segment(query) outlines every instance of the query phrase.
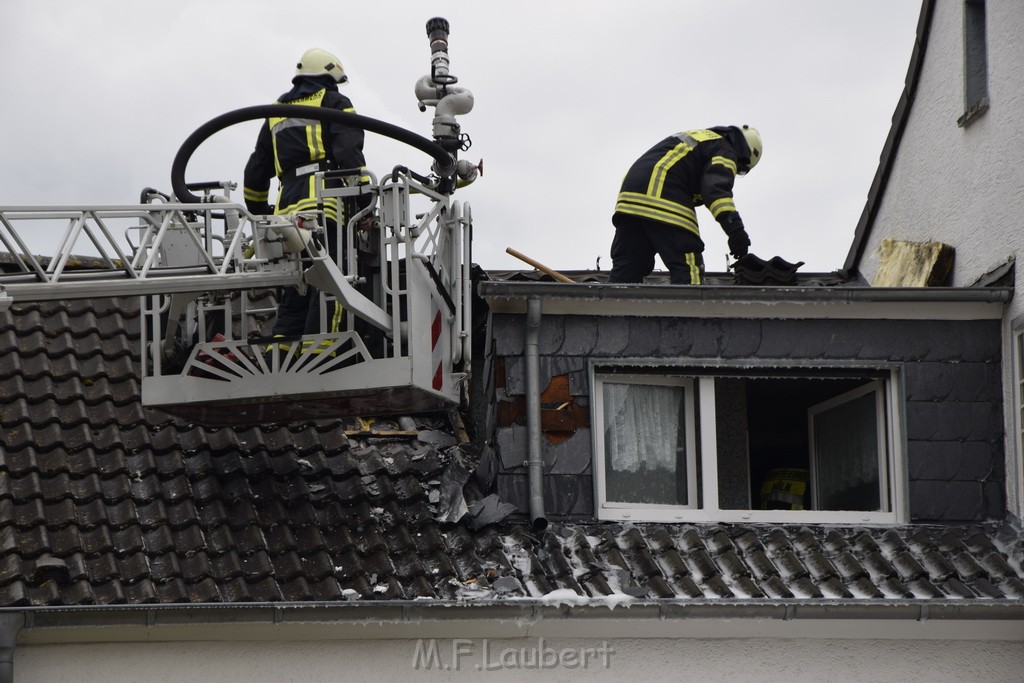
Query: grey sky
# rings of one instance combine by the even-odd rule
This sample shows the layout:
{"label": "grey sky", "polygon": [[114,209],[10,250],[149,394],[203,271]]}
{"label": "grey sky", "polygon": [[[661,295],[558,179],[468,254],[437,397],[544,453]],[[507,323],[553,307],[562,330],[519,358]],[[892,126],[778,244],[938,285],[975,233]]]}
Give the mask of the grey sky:
{"label": "grey sky", "polygon": [[[749,123],[762,131],[766,155],[756,170],[736,182],[736,201],[758,255],[806,261],[805,271],[830,271],[841,267],[866,198],[901,90],[914,39],[920,0],[785,0],[519,1],[514,3],[392,0],[386,3],[195,0],[156,1],[120,0],[4,0],[0,5],[0,78],[4,92],[0,205],[133,204],[144,186],[170,191],[170,164],[180,144],[197,126],[226,111],[271,101],[288,88],[297,57],[308,47],[320,46],[339,54],[351,79],[343,89],[361,114],[392,122],[429,137],[432,112],[419,113],[412,87],[430,69],[425,20],[440,15],[451,21],[451,70],[475,96],[475,109],[460,120],[474,145],[464,157],[485,162],[484,178],[455,196],[473,206],[474,260],[486,269],[528,267],[503,252],[509,245],[556,269],[610,268],[610,215],[620,179],[634,158],[664,136],[688,128]],[[240,179],[260,124],[251,121],[222,132],[201,147],[188,168],[188,181]],[[369,134],[365,153],[378,176],[400,163],[426,173],[430,159],[420,152]],[[725,271],[726,240],[708,212],[698,210],[709,271]]]}

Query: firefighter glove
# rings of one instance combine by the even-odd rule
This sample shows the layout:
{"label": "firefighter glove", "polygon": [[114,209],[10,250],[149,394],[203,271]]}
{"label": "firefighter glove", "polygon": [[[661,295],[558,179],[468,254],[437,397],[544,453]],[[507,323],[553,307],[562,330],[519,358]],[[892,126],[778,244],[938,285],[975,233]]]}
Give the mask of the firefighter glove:
{"label": "firefighter glove", "polygon": [[728,236],[728,244],[731,255],[735,258],[739,258],[747,255],[749,247],[751,243],[748,235],[745,229],[741,228]]}

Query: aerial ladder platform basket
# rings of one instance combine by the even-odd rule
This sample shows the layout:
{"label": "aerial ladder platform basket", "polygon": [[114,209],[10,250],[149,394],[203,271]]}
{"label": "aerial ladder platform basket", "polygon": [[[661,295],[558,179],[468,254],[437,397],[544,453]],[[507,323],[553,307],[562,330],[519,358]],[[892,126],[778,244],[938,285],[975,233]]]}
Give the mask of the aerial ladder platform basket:
{"label": "aerial ladder platform basket", "polygon": [[[0,312],[17,302],[139,295],[141,311],[140,377],[143,404],[202,424],[227,425],[425,412],[452,408],[465,398],[471,361],[471,209],[452,197],[457,185],[474,180],[478,169],[456,156],[470,146],[455,117],[472,109],[472,95],[448,72],[447,22],[436,18],[427,23],[433,68],[415,86],[421,109],[434,106],[433,140],[367,117],[316,107],[269,105],[237,110],[211,120],[186,140],[172,165],[173,196],[146,189],[138,206],[0,207],[0,245],[10,254],[0,280]],[[434,157],[431,173],[422,175],[401,165],[379,178],[367,169],[323,170],[316,174],[319,200],[350,207],[330,240],[323,210],[276,216],[255,215],[229,198],[234,182],[186,184],[183,176],[189,157],[202,141],[227,125],[272,116],[299,116],[348,124],[400,140]],[[269,294],[291,287],[300,292],[315,286],[321,311],[319,332],[289,339],[270,336],[264,323],[276,313]],[[51,258],[33,256],[23,235],[60,225],[64,232]],[[75,267],[83,251],[90,253],[91,268]],[[326,244],[344,245],[334,258]]]}

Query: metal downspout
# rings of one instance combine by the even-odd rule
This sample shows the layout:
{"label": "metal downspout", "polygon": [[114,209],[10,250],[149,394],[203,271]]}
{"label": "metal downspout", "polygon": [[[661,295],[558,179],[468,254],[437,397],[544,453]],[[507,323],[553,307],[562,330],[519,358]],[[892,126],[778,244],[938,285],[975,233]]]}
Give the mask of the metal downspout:
{"label": "metal downspout", "polygon": [[23,612],[6,612],[0,614],[0,683],[14,683],[14,656],[18,635],[24,624],[25,618]]}
{"label": "metal downspout", "polygon": [[541,299],[532,295],[527,301],[526,331],[525,336],[526,391],[529,491],[529,510],[531,522],[535,530],[542,530],[548,526],[544,508],[543,468],[543,457],[541,449],[539,349],[538,343],[541,319]]}

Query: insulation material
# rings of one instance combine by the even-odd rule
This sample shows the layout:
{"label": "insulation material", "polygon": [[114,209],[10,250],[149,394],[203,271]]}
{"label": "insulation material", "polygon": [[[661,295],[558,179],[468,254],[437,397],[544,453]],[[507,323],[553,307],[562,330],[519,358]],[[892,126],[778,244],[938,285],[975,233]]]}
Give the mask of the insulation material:
{"label": "insulation material", "polygon": [[945,285],[952,270],[954,259],[954,249],[949,245],[938,242],[909,242],[886,238],[878,249],[880,264],[872,283],[874,287],[931,287]]}

